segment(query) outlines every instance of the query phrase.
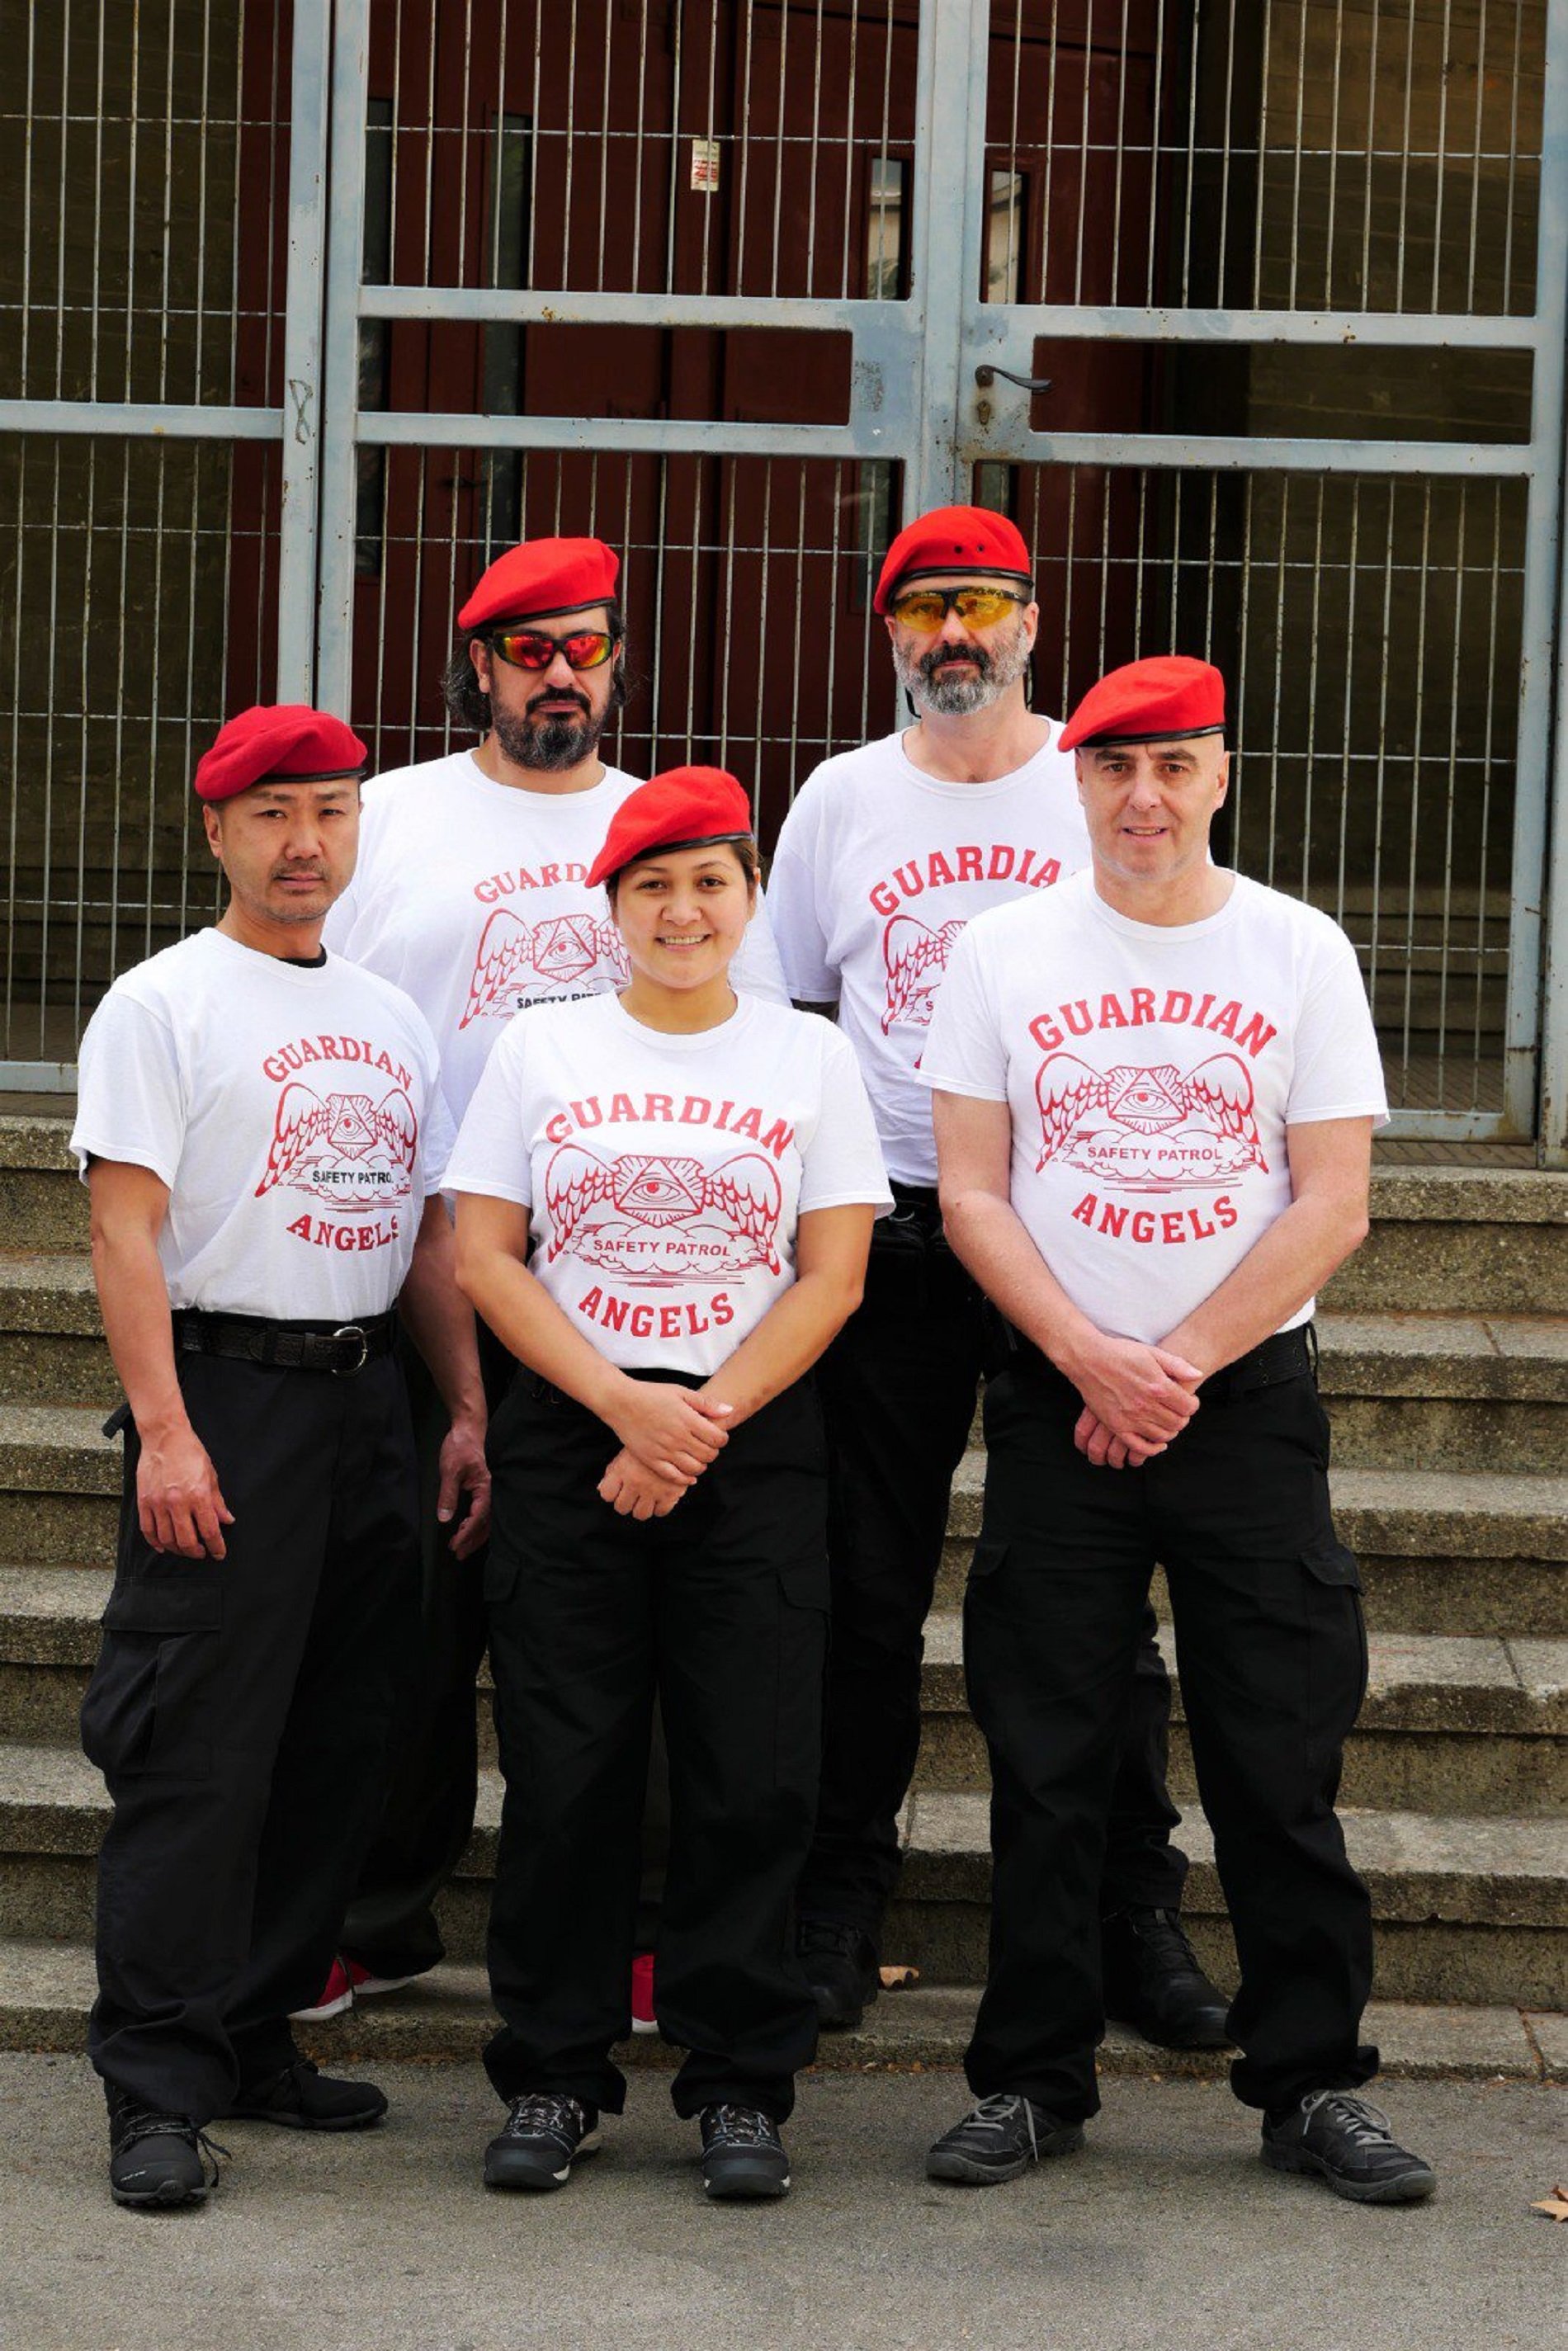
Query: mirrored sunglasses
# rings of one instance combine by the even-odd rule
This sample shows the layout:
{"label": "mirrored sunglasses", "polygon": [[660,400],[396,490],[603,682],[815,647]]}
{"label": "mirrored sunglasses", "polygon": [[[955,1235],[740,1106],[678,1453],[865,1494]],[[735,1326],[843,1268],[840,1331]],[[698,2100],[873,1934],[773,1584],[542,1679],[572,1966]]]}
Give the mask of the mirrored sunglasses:
{"label": "mirrored sunglasses", "polygon": [[536,672],[546,670],[559,653],[575,672],[601,667],[610,658],[615,640],[607,631],[578,631],[559,639],[538,630],[507,629],[490,633],[485,640],[492,653],[515,667]]}

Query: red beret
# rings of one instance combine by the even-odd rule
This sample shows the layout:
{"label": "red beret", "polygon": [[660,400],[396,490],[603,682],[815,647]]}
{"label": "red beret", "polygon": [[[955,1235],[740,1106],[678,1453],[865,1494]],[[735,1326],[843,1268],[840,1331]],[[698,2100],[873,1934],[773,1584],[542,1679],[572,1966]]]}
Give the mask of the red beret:
{"label": "red beret", "polygon": [[542,618],[608,601],[614,596],[620,564],[615,551],[595,538],[545,538],[517,545],[497,559],[486,570],[456,617],[460,629],[476,630],[490,622],[507,618]]}
{"label": "red beret", "polygon": [[692,847],[752,837],[752,811],[746,791],[732,775],[714,768],[689,766],[665,771],[639,787],[620,806],[588,876],[589,886],[599,884],[636,859],[656,851]]}
{"label": "red beret", "polygon": [[970,505],[937,508],[912,521],[894,538],[882,569],[873,599],[873,611],[885,615],[894,589],[905,579],[930,572],[1001,574],[1028,581],[1032,576],[1032,563],[1022,535],[1007,517]]}
{"label": "red beret", "polygon": [[1219,671],[1207,663],[1186,656],[1169,655],[1142,659],[1112,671],[1087,692],[1061,734],[1058,747],[1066,750],[1077,747],[1169,740],[1223,731],[1225,721],[1224,681]]}
{"label": "red beret", "polygon": [[252,705],[227,721],[196,767],[193,781],[196,795],[209,803],[225,800],[267,779],[316,780],[360,772],[367,758],[367,747],[342,720],[303,705]]}

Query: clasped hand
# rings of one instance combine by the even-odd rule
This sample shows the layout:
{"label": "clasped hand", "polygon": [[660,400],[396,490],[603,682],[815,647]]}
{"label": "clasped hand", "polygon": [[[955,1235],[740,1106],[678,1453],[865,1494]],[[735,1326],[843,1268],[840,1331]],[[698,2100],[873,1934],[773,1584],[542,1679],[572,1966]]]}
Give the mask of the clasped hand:
{"label": "clasped hand", "polygon": [[639,1382],[628,1378],[610,1422],[624,1448],[609,1466],[598,1491],[622,1513],[643,1518],[666,1515],[728,1441],[723,1424],[734,1409],[671,1382]]}
{"label": "clasped hand", "polygon": [[1085,1404],[1074,1428],[1074,1443],[1093,1466],[1136,1467],[1164,1452],[1200,1407],[1195,1392],[1205,1374],[1185,1358],[1162,1348],[1132,1341],[1105,1337],[1089,1363],[1075,1367],[1073,1377]]}

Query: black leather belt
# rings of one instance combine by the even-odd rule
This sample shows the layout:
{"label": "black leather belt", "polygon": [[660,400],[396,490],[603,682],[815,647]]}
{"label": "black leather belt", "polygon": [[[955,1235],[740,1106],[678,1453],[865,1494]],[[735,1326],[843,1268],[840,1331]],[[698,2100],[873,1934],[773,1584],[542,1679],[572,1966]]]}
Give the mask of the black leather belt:
{"label": "black leather belt", "polygon": [[255,1317],[179,1309],[172,1317],[176,1351],[249,1361],[267,1367],[305,1370],[343,1375],[354,1374],[372,1360],[390,1354],[395,1343],[399,1322],[394,1311],[336,1327],[287,1322]]}
{"label": "black leather belt", "polygon": [[[1276,1333],[1203,1382],[1197,1392],[1202,1402],[1211,1405],[1228,1404],[1249,1393],[1316,1374],[1317,1343],[1314,1326],[1310,1322]],[[1043,1369],[1065,1385],[1071,1385],[1055,1364],[1023,1334],[1015,1332],[1019,1359]]]}

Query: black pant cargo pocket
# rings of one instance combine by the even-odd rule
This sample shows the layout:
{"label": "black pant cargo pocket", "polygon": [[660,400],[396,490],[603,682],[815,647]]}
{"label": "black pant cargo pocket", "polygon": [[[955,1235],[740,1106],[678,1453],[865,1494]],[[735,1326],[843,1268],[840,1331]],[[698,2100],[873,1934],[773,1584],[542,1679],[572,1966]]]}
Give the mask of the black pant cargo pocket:
{"label": "black pant cargo pocket", "polygon": [[84,1698],[80,1718],[83,1751],[107,1777],[121,1772],[169,1771],[189,1777],[204,1777],[211,1768],[211,1688],[218,1656],[222,1606],[222,1565],[209,1562],[160,1566],[157,1573],[120,1579],[104,1612],[101,1652]]}

